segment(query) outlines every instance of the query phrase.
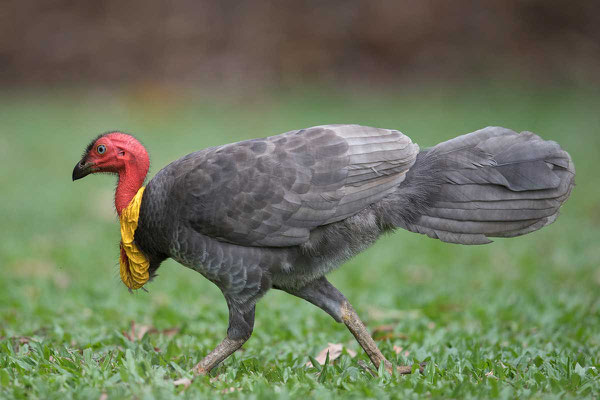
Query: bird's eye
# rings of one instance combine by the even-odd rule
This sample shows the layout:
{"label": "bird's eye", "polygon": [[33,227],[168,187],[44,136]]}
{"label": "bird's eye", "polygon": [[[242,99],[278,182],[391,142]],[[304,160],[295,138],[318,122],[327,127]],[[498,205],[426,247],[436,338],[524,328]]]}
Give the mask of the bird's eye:
{"label": "bird's eye", "polygon": [[97,148],[98,155],[99,154],[104,154],[106,150],[106,147],[103,145],[99,145]]}

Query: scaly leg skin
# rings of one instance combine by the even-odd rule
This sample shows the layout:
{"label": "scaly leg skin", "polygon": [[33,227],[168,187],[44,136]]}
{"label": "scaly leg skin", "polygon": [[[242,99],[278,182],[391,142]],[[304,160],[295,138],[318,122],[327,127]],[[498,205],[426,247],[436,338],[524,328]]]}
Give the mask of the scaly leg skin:
{"label": "scaly leg skin", "polygon": [[[393,366],[383,355],[372,338],[370,334],[347,299],[324,277],[310,283],[304,287],[299,289],[294,289],[275,287],[308,301],[322,309],[334,318],[338,322],[343,322],[353,335],[364,350],[377,370],[383,360],[386,369],[389,373],[393,373]],[[397,366],[396,369],[399,374],[410,374],[412,371],[412,366]]]}
{"label": "scaly leg skin", "polygon": [[254,307],[248,312],[242,313],[232,308],[228,301],[229,311],[229,325],[226,338],[198,363],[195,368],[195,373],[202,375],[207,375],[211,370],[241,347],[250,337],[252,333],[254,322]]}
{"label": "scaly leg skin", "polygon": [[198,363],[195,368],[195,372],[200,375],[206,375],[215,367],[230,355],[240,348],[247,340],[232,340],[226,337],[221,343]]}
{"label": "scaly leg skin", "polygon": [[[342,315],[342,319],[344,323],[364,350],[375,367],[377,369],[383,360],[386,371],[388,371],[391,375],[393,366],[383,355],[372,338],[367,329],[353,308],[347,300],[342,305],[341,309]],[[397,366],[396,369],[399,374],[409,374],[413,371],[411,366]]]}

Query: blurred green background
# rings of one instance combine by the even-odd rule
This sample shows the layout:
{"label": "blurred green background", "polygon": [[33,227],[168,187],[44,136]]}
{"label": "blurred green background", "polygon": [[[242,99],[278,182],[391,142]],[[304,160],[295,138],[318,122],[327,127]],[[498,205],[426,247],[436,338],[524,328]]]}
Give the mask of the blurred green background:
{"label": "blurred green background", "polygon": [[[0,161],[0,398],[153,398],[215,396],[271,398],[296,396],[376,398],[416,397],[597,397],[600,393],[599,377],[600,201],[597,162],[600,151],[599,33],[595,1],[572,4],[533,1],[493,2],[471,7],[465,2],[299,2],[250,3],[240,2],[140,3],[8,2],[0,6],[0,24],[8,30],[0,39]],[[196,273],[168,260],[148,290],[130,295],[118,277],[119,228],[113,207],[114,177],[97,175],[72,184],[71,171],[90,139],[107,130],[121,130],[137,135],[152,155],[150,177],[170,161],[200,148],[327,123],[351,123],[399,129],[423,147],[493,124],[533,132],[559,143],[572,155],[577,171],[577,185],[556,223],[534,234],[478,247],[450,245],[404,231],[390,235],[331,275],[331,279],[350,300],[376,336],[385,355],[398,363],[429,360],[425,373],[403,378],[382,375],[374,378],[357,367],[357,358],[366,359],[348,332],[317,308],[282,293],[270,292],[258,305],[255,333],[249,342],[210,377],[196,379],[189,388],[174,385],[225,335],[228,310],[218,289]],[[304,365],[329,343],[340,343],[359,354],[353,359],[347,352],[333,364],[320,370]],[[131,323],[146,335],[132,341]]]}

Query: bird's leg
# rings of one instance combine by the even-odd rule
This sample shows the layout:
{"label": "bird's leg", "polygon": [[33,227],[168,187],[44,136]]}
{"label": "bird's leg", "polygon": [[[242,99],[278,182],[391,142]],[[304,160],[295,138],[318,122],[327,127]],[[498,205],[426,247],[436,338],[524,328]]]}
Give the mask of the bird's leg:
{"label": "bird's leg", "polygon": [[[363,322],[362,322],[350,303],[346,300],[341,307],[342,319],[344,323],[367,354],[373,364],[377,369],[382,361],[387,371],[392,373],[392,364],[386,359],[378,348]],[[407,365],[405,366],[397,366],[396,368],[399,374],[410,374],[412,371],[412,366]]]}
{"label": "bird's leg", "polygon": [[251,336],[254,324],[255,307],[253,306],[251,310],[246,312],[241,312],[233,308],[228,301],[229,311],[229,324],[226,336],[219,345],[218,345],[196,365],[195,370],[197,374],[203,375],[207,374],[220,363],[241,347]]}
{"label": "bird's leg", "polygon": [[[388,372],[392,372],[392,365],[383,355],[379,349],[365,326],[347,299],[324,277],[319,279],[308,284],[304,287],[299,289],[292,289],[275,287],[308,301],[327,312],[338,322],[343,322],[353,335],[366,353],[376,369],[383,362]],[[401,374],[409,374],[412,370],[412,366],[397,366],[397,371]]]}

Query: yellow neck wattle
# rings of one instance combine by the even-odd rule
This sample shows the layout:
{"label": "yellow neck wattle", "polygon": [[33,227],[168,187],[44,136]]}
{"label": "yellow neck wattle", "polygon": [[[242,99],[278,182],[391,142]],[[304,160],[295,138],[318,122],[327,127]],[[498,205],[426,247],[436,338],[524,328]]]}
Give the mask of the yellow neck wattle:
{"label": "yellow neck wattle", "polygon": [[131,289],[140,289],[149,279],[149,261],[143,253],[139,249],[134,242],[134,235],[137,228],[142,197],[145,187],[141,187],[125,209],[123,209],[120,216],[121,237],[120,250],[120,275],[121,279],[126,286]]}

